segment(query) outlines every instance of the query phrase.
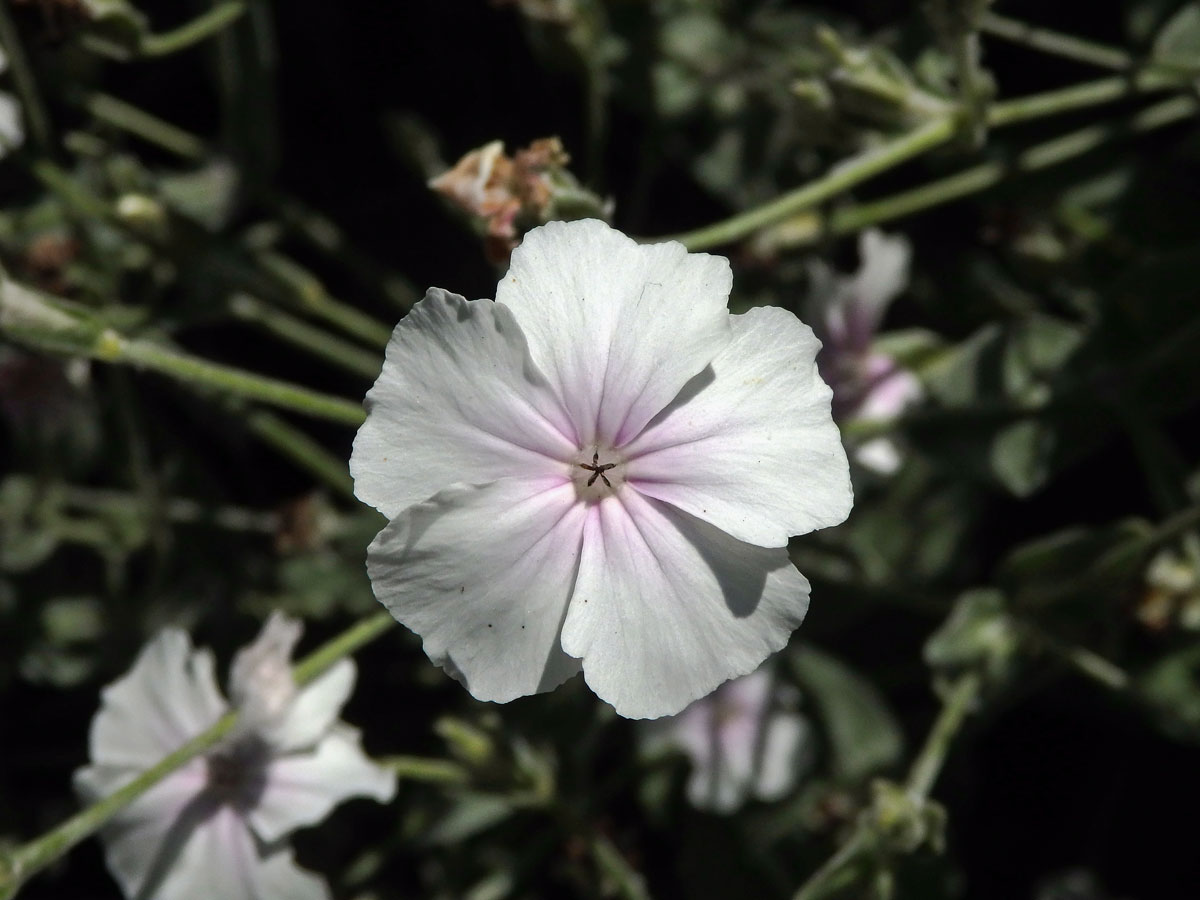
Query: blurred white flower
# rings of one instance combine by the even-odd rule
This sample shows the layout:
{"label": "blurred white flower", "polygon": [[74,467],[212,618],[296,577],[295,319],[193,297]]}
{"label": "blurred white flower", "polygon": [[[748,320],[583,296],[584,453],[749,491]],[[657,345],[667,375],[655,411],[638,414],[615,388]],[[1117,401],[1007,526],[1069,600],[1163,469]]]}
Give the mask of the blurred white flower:
{"label": "blurred white flower", "polygon": [[[20,107],[16,99],[6,92],[0,90],[0,160],[12,150],[17,148],[23,143],[25,136],[24,129],[22,124]],[[2,46],[0,46],[0,76],[8,69],[7,57]]]}
{"label": "blurred white flower", "polygon": [[842,522],[852,503],[848,464],[814,360],[818,344],[809,328],[784,309],[762,308],[732,317],[725,306],[732,279],[727,259],[688,252],[678,243],[641,245],[595,219],[534,228],[517,250],[494,303],[433,289],[394,330],[381,376],[367,396],[368,419],[356,437],[351,463],[357,495],[391,520],[368,550],[368,568],[376,595],[398,620],[422,636],[426,653],[483,700],[502,701],[554,688],[581,669],[591,689],[628,718],[674,714],[730,677],[748,673],[784,644],[807,610],[809,586],[787,557],[787,537]]}
{"label": "blurred white flower", "polygon": [[690,758],[693,768],[686,788],[689,801],[697,808],[718,813],[733,813],[751,797],[768,802],[778,800],[792,791],[812,758],[808,721],[794,709],[798,693],[789,686],[777,682],[768,663],[752,673],[723,684],[711,694],[695,702],[678,715],[644,724],[643,745],[651,755],[669,748],[680,750]]}
{"label": "blurred white flower", "polygon": [[[810,263],[811,291],[805,311],[824,347],[817,357],[821,374],[834,390],[833,411],[836,421],[887,421],[900,415],[904,409],[921,398],[924,392],[917,378],[888,355],[873,348],[874,339],[889,305],[907,287],[911,248],[904,236],[887,236],[872,228],[859,234],[860,268],[853,276],[838,275],[820,260]],[[885,475],[896,471],[902,459],[894,441],[880,436],[863,442],[853,451],[857,463]]]}
{"label": "blurred white flower", "polygon": [[[285,836],[297,828],[321,822],[338,802],[361,795],[386,803],[395,794],[395,775],[370,761],[360,749],[358,731],[337,719],[356,679],[353,662],[343,659],[306,687],[296,690],[288,663],[300,626],[277,613],[269,619],[255,643],[238,653],[231,675],[231,694],[243,716],[237,728],[212,751],[185,764],[121,812],[101,831],[109,867],[126,896],[159,900],[243,900],[328,898],[329,890],[321,877],[297,867]],[[218,721],[229,709],[215,682],[213,655],[207,650],[193,650],[186,632],[166,628],[147,645],[128,674],[104,690],[101,710],[93,721],[90,738],[92,764],[75,772],[76,789],[88,803],[107,795]]]}

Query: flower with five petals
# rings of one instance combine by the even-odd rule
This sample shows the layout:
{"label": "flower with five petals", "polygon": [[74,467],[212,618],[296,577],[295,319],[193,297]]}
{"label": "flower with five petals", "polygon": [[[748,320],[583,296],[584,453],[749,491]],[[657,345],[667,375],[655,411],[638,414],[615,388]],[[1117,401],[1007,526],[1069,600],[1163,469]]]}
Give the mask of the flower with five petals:
{"label": "flower with five petals", "polygon": [[793,314],[773,307],[731,316],[726,306],[732,279],[728,262],[669,242],[643,246],[596,220],[551,223],[528,232],[492,302],[432,289],[393,332],[381,375],[366,397],[368,418],[356,436],[351,462],[357,495],[391,520],[368,550],[368,569],[376,595],[397,619],[422,637],[427,655],[464,683],[476,698],[501,702],[552,689],[580,670],[593,691],[627,718],[651,718],[676,713],[729,678],[752,671],[785,643],[807,611],[809,586],[787,557],[787,537],[842,522],[853,503],[846,457],[814,359],[820,343]]}
{"label": "flower with five petals", "polygon": [[794,688],[777,680],[769,661],[754,672],[726,682],[709,695],[694,702],[676,716],[643,723],[642,744],[651,756],[668,749],[680,749],[692,762],[692,770],[686,786],[687,799],[697,809],[724,814],[736,811],[750,798],[768,802],[778,801],[791,792],[810,763],[813,753],[811,730],[807,720],[794,709],[798,697]]}
{"label": "flower with five petals", "polygon": [[[191,759],[121,811],[101,831],[109,867],[127,897],[161,900],[259,900],[266,897],[325,900],[330,896],[324,880],[296,865],[287,839],[292,830],[322,821],[339,802],[358,795],[388,802],[396,788],[394,774],[370,761],[362,752],[357,731],[337,719],[355,681],[355,664],[344,658],[303,689],[292,681],[290,654],[300,635],[300,624],[277,613],[269,619],[258,639],[238,654],[231,670],[230,693],[240,716],[232,733],[205,755]],[[75,772],[75,787],[88,803],[106,796],[217,722],[230,709],[215,684],[213,655],[207,650],[193,650],[186,632],[171,627],[159,633],[143,650],[131,671],[104,690],[102,707],[91,725],[91,764]]]}

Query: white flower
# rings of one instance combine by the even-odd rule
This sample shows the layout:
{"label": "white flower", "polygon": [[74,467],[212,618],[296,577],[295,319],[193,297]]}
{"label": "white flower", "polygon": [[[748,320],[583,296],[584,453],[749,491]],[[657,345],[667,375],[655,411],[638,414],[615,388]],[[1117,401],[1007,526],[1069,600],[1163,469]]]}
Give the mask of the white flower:
{"label": "white flower", "polygon": [[814,360],[819,344],[808,327],[781,308],[762,308],[732,317],[725,308],[732,275],[724,258],[688,253],[676,242],[642,246],[595,219],[534,228],[515,252],[494,303],[432,289],[393,332],[382,373],[367,397],[368,419],[356,437],[351,463],[357,495],[391,519],[368,550],[368,567],[376,595],[398,620],[422,636],[426,653],[483,700],[502,701],[554,688],[582,668],[588,685],[625,717],[648,718],[675,713],[732,676],[748,673],[784,644],[807,610],[809,585],[788,560],[787,537],[842,522],[852,503],[847,461]]}
{"label": "white flower", "polygon": [[[299,632],[298,625],[277,614],[269,619],[257,641],[237,655],[231,678],[231,693],[243,714],[236,730],[211,752],[184,765],[122,811],[101,831],[109,867],[126,896],[159,900],[242,900],[327,898],[330,894],[323,879],[296,866],[286,836],[296,828],[320,822],[342,800],[361,795],[388,802],[395,792],[395,775],[371,762],[360,749],[358,732],[336,718],[356,679],[353,663],[344,659],[303,689],[296,690],[287,661]],[[76,772],[75,786],[88,803],[107,795],[216,722],[229,710],[215,683],[213,655],[207,650],[193,650],[186,632],[167,628],[148,644],[129,673],[104,690],[101,710],[93,721],[90,740],[92,764]]]}
{"label": "white flower", "polygon": [[[8,93],[0,91],[0,160],[10,151],[19,147],[23,143],[25,135],[21,120],[20,107],[16,99]],[[0,74],[4,73],[8,66],[7,58],[2,46],[0,46]]]}
{"label": "white flower", "polygon": [[[815,260],[810,267],[812,287],[806,312],[824,346],[818,358],[821,373],[834,390],[833,411],[836,420],[887,421],[900,415],[904,409],[924,395],[918,379],[887,355],[874,349],[872,343],[889,305],[907,286],[911,248],[903,236],[886,236],[873,228],[859,234],[860,268],[854,276],[837,275],[823,263]],[[855,449],[855,459],[865,467],[886,475],[900,467],[901,454],[892,440],[882,437],[868,440]]]}
{"label": "white flower", "polygon": [[699,809],[720,813],[736,812],[750,797],[770,803],[791,793],[811,756],[810,726],[804,717],[788,708],[795,703],[795,692],[776,682],[768,664],[754,672],[724,684],[708,696],[694,702],[678,715],[645,724],[644,743],[651,754],[668,747],[682,750],[693,763],[686,790],[689,801]]}

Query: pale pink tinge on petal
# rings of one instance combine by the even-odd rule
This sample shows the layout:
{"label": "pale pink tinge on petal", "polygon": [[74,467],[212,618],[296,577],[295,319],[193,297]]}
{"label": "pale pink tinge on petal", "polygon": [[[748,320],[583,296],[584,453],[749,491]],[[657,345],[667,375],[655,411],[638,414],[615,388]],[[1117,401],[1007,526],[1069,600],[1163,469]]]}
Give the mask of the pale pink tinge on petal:
{"label": "pale pink tinge on petal", "polygon": [[255,640],[236,654],[231,667],[229,688],[232,701],[240,712],[236,728],[237,732],[262,731],[276,726],[287,713],[296,695],[296,687],[291,668],[292,653],[303,632],[302,623],[276,610],[271,613]]}
{"label": "pale pink tinge on petal", "polygon": [[265,784],[260,799],[246,817],[259,837],[268,843],[276,841],[298,828],[320,822],[341,802],[354,797],[369,797],[381,802],[391,801],[396,789],[395,774],[370,760],[361,749],[358,730],[339,724],[309,753],[285,755],[274,759],[267,767]]}
{"label": "pale pink tinge on petal", "polygon": [[352,659],[343,658],[299,691],[280,722],[271,730],[269,738],[277,753],[286,753],[310,748],[323,738],[335,724],[354,687],[356,676],[356,666]]}
{"label": "pale pink tinge on petal", "polygon": [[867,388],[856,411],[856,418],[863,420],[891,420],[901,415],[907,407],[919,401],[923,396],[923,388],[918,378],[912,373],[900,367],[889,357],[879,354],[872,354],[865,368]]}
{"label": "pale pink tinge on petal", "polygon": [[641,245],[596,219],[551,223],[530,232],[513,254],[511,269],[497,286],[497,302],[512,310],[527,337],[534,361],[550,380],[576,428],[580,450],[597,444],[619,445],[637,433],[729,342],[727,300],[733,278],[727,259],[703,254],[690,254],[677,242]]}
{"label": "pale pink tinge on petal", "polygon": [[530,357],[525,336],[510,310],[489,300],[473,301],[433,288],[394,329],[380,376],[366,396],[367,419],[356,435],[350,462],[357,497],[392,518],[409,506],[455,484],[484,483],[507,476],[530,476],[557,471],[578,451],[572,425],[548,383]]}
{"label": "pale pink tinge on petal", "polygon": [[620,497],[590,506],[583,530],[583,547],[575,589],[561,637],[564,651],[583,660],[584,676],[592,690],[627,718],[652,718],[675,714],[728,679],[749,672],[784,645],[807,611],[809,587],[782,548],[765,548],[741,542],[709,524],[667,504],[626,489]]}
{"label": "pale pink tinge on petal", "polygon": [[859,321],[855,326],[863,331],[868,339],[877,332],[887,309],[895,298],[907,288],[909,280],[909,270],[912,252],[910,242],[902,235],[887,235],[877,229],[867,229],[860,233],[859,243],[860,267],[854,279],[854,293]]}
{"label": "pale pink tinge on petal", "polygon": [[850,513],[852,494],[845,451],[830,412],[831,389],[819,378],[814,361],[819,346],[810,329],[786,310],[762,307],[732,318],[733,340],[646,430],[621,449],[630,458],[626,478],[639,492],[669,503],[716,526],[738,540],[769,547],[785,547],[789,536],[840,523]]}
{"label": "pale pink tinge on petal", "polygon": [[577,502],[574,484],[563,475],[533,479],[506,478],[489,484],[451,488],[409,508],[382,530],[368,550],[368,569],[376,596],[400,622],[421,636],[428,657],[461,679],[476,698],[501,702],[555,688],[580,668],[560,647],[559,634],[575,578],[585,507]]}
{"label": "pale pink tinge on petal", "polygon": [[169,628],[159,633],[142,651],[130,672],[103,690],[101,709],[92,723],[90,739],[91,757],[94,762],[111,766],[149,767],[216,722],[228,709],[216,685],[213,656],[206,650],[193,651],[187,633]]}
{"label": "pale pink tinge on petal", "polygon": [[813,754],[811,743],[811,727],[807,719],[795,712],[775,711],[767,716],[756,773],[752,786],[754,798],[766,802],[773,802],[781,799],[792,791],[810,764]]}
{"label": "pale pink tinge on petal", "polygon": [[649,747],[675,746],[686,754],[693,766],[685,788],[689,800],[696,808],[724,815],[735,811],[751,798],[774,802],[793,790],[803,770],[808,724],[800,715],[780,707],[781,700],[794,694],[776,681],[769,662],[753,672],[725,683],[708,695],[692,703],[681,714],[645,724]]}
{"label": "pale pink tinge on petal", "polygon": [[[157,878],[173,865],[182,844],[210,808],[199,807],[206,779],[204,759],[196,759],[164,779],[124,809],[106,826],[102,834],[106,847],[106,863],[127,897],[137,897],[151,878]],[[74,778],[74,787],[86,803],[93,803],[110,794],[140,774],[141,768],[109,768],[93,765],[76,771]],[[185,812],[196,813],[199,818],[191,816],[185,819]]]}

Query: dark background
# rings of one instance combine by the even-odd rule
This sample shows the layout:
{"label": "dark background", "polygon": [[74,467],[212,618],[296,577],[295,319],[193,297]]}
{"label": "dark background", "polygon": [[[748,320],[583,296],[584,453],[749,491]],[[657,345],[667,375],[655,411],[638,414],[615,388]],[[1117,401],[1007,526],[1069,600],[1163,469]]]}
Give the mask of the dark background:
{"label": "dark background", "polygon": [[[249,108],[273,94],[278,106],[258,106],[272,117],[278,147],[258,146],[261,177],[280,185],[339,223],[358,247],[422,288],[436,283],[470,296],[490,296],[498,273],[482,258],[476,238],[445,211],[408,160],[391,125],[399,113],[431,125],[445,161],[498,137],[512,149],[546,135],[559,135],[568,150],[584,143],[580,81],[570,72],[548,69],[533,53],[519,13],[475,0],[389,2],[290,0],[274,5],[278,68],[269,81],[241,84]],[[1042,880],[1074,868],[1090,869],[1112,897],[1186,899],[1200,895],[1195,810],[1200,809],[1200,752],[1155,731],[1136,707],[1118,704],[1081,679],[1047,678],[1010,697],[969,725],[934,794],[950,809],[949,853],[960,867],[964,896],[995,899],[1032,896]],[[95,707],[94,696],[10,685],[0,701],[0,753],[3,757],[8,830],[30,835],[71,808],[62,773],[84,761],[84,726]],[[990,497],[973,567],[980,579],[1015,536],[1151,512],[1130,446],[1118,437],[1029,500]],[[633,234],[661,235],[715,221],[730,211],[666,158],[650,173],[637,170],[649,124],[617,89],[598,190],[617,199],[614,224]],[[919,666],[921,644],[935,622],[910,612],[884,611],[857,625],[827,620],[814,602],[809,634],[873,671],[895,671],[895,679],[880,685],[912,729],[909,746],[916,747],[936,709]],[[223,125],[209,54],[198,48],[164,61],[105,67],[107,90],[200,134],[217,136]],[[914,240],[916,263],[934,275],[949,268],[1007,208],[1003,191],[924,213],[898,225]],[[1005,98],[1093,77],[1080,67],[989,39],[985,58]],[[1125,4],[1001,3],[1004,14],[1123,45]],[[238,445],[229,487],[267,508],[294,494],[304,477],[252,447]],[[114,896],[94,841],[70,856],[60,872],[32,882],[23,897]],[[263,367],[289,377],[304,365],[281,350],[250,348],[244,337],[218,326],[189,335],[193,348],[220,358],[258,354]],[[810,6],[860,23],[865,33],[914,16],[912,3],[863,2]],[[653,834],[641,863],[656,897],[679,896],[669,834]],[[1133,150],[1154,169],[1160,159],[1174,174],[1191,126],[1183,125],[1138,140]],[[148,1],[141,6],[159,31],[195,13],[191,5]],[[316,258],[306,259],[340,296],[360,299],[351,278]],[[962,323],[937,320],[902,304],[896,321],[953,333]],[[195,409],[174,408],[175,424],[219,445]],[[1168,427],[1195,458],[1194,420],[1177,416]],[[918,182],[924,170],[918,165],[884,177],[881,190]],[[1195,169],[1172,187],[1189,202],[1200,198]],[[642,184],[650,185],[645,201],[628,213],[621,200]],[[636,58],[617,70],[618,86],[637,84]],[[637,20],[637,1],[613,2],[615,18]],[[387,654],[377,646],[364,653],[360,666],[387,665]],[[323,435],[333,449],[347,451],[349,437],[333,428]],[[360,303],[382,318],[394,313],[368,296]],[[23,8],[18,17],[31,30],[36,12]],[[53,56],[57,44],[48,39],[38,52]],[[845,259],[847,246],[829,248]]]}

